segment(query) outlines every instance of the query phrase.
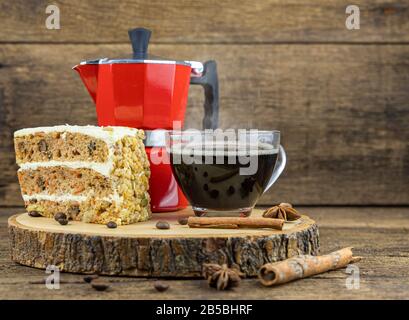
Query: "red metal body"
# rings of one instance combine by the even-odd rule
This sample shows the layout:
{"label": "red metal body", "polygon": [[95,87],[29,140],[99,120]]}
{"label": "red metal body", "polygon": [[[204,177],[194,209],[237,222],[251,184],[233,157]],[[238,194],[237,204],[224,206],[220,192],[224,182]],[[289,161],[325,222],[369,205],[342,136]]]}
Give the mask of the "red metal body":
{"label": "red metal body", "polygon": [[[149,63],[80,64],[74,68],[79,74],[88,91],[96,104],[98,124],[102,126],[126,126],[148,130],[159,129],[172,129],[173,121],[180,121],[183,127],[191,72],[191,67],[187,65],[167,63]],[[152,211],[156,212],[177,210],[187,206],[187,201],[177,184],[174,178],[169,164],[151,164],[150,193]],[[164,148],[155,147],[156,152],[166,152]],[[150,159],[152,149],[147,146],[146,150]]]}
{"label": "red metal body", "polygon": [[185,115],[191,69],[188,65],[153,63],[116,63],[114,64],[87,64],[74,67],[79,73],[83,82],[96,104],[98,124],[102,126],[125,126],[149,130],[158,129],[172,129],[173,121],[178,120],[183,123]]}
{"label": "red metal body", "polygon": [[[178,185],[176,180],[172,172],[171,166],[168,164],[154,164],[150,161],[151,169],[150,186],[151,206],[152,212],[160,212],[173,211],[185,208],[188,204],[188,202]],[[159,157],[168,157],[165,148],[151,147],[145,147],[149,160],[154,153],[159,153]],[[165,153],[166,155],[160,154]]]}

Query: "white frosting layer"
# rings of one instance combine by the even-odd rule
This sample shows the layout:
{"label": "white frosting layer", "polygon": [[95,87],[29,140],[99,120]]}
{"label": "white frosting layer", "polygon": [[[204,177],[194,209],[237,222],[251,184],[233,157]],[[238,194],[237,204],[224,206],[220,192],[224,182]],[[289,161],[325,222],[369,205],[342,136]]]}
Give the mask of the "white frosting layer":
{"label": "white frosting layer", "polygon": [[110,176],[111,171],[113,166],[113,161],[112,157],[109,157],[108,161],[103,163],[82,161],[55,161],[55,160],[44,162],[28,162],[19,164],[20,168],[19,170],[35,170],[41,167],[51,167],[60,166],[69,168],[74,169],[79,169],[84,168],[91,169],[105,176]]}
{"label": "white frosting layer", "polygon": [[[58,126],[44,127],[28,128],[22,129],[14,132],[14,137],[17,137],[42,132],[46,133],[57,132],[63,132],[78,133],[87,135],[104,140],[104,141],[113,143],[121,139],[126,136],[135,136],[139,130],[133,128],[116,126],[114,127],[103,127],[87,125],[88,126],[82,126],[60,125]],[[113,130],[104,130],[104,128],[109,128]]]}
{"label": "white frosting layer", "polygon": [[[87,198],[87,196],[83,196],[68,194],[55,195],[43,194],[34,194],[32,195],[22,195],[24,201],[28,201],[32,199],[42,200],[46,200],[56,202],[74,201],[79,202],[85,201]],[[118,203],[122,201],[122,199],[116,192],[115,194],[108,197],[101,198],[101,200],[112,202],[116,202]]]}
{"label": "white frosting layer", "polygon": [[70,201],[75,201],[80,202],[85,201],[87,197],[85,196],[81,196],[68,194],[62,195],[55,195],[39,194],[35,194],[33,195],[22,195],[24,201],[28,201],[32,199],[42,200],[55,201],[53,202],[61,201],[59,202]]}

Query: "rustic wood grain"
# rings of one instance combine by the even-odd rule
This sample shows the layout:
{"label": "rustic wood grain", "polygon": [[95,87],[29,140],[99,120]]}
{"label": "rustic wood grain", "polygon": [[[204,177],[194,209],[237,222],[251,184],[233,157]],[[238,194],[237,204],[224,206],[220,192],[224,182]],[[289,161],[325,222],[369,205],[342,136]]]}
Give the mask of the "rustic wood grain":
{"label": "rustic wood grain", "polygon": [[[122,227],[112,230],[103,225],[92,225],[79,222],[73,222],[63,227],[52,219],[42,218],[31,218],[27,214],[13,215],[9,220],[9,231],[12,260],[28,266],[44,269],[49,265],[57,265],[61,271],[92,274],[159,277],[202,277],[202,263],[236,264],[246,276],[256,276],[260,267],[265,263],[279,261],[301,253],[317,255],[319,251],[319,240],[318,229],[314,221],[304,215],[297,223],[287,223],[282,230],[252,229],[233,230],[190,228],[177,223],[178,216],[193,216],[193,211],[188,208],[179,212],[154,214],[150,221]],[[155,226],[159,220],[169,221],[170,230],[158,230]],[[262,210],[253,210],[252,216],[261,218]]]}
{"label": "rustic wood grain", "polygon": [[348,274],[343,270],[334,271],[273,288],[262,287],[256,279],[245,279],[237,289],[221,292],[207,287],[206,280],[162,280],[170,285],[170,290],[159,294],[153,287],[154,279],[116,277],[103,277],[110,285],[110,290],[98,293],[82,280],[82,276],[62,273],[61,278],[62,282],[60,290],[49,290],[41,283],[47,275],[41,270],[17,265],[10,260],[10,253],[7,238],[7,217],[21,211],[22,208],[0,209],[0,280],[0,299],[214,299],[218,300],[227,299],[312,299],[409,299],[409,275],[407,268],[409,261],[409,208],[392,207],[384,208],[331,208],[319,207],[317,208],[299,208],[301,212],[308,212],[317,222],[320,228],[321,253],[326,253],[351,245],[355,247],[354,254],[363,256],[363,260],[357,264],[360,272],[360,290],[348,290],[345,285]]}
{"label": "rustic wood grain", "polygon": [[[260,204],[287,202],[298,204],[409,204],[409,154],[407,142],[409,138],[409,94],[407,87],[409,80],[409,45],[239,45],[163,45],[152,45],[152,51],[159,55],[202,60],[215,58],[218,62],[220,85],[220,124],[222,128],[239,127],[282,130],[282,142],[288,152],[288,165],[282,177],[261,199]],[[0,50],[0,106],[1,110],[0,143],[0,204],[10,206],[22,204],[17,183],[12,138],[12,131],[25,127],[60,124],[96,124],[96,118],[94,106],[79,78],[70,68],[84,58],[122,55],[130,50],[129,45],[1,45]],[[191,87],[186,127],[200,127],[203,107],[202,89]]]}
{"label": "rustic wood grain", "polygon": [[[291,2],[280,0],[237,1],[233,0],[217,1],[170,0],[165,3],[161,0],[111,1],[76,0],[72,1],[29,1],[19,0],[9,1],[3,0],[0,4],[0,42],[88,42],[92,43],[115,42],[128,42],[127,29],[139,26],[151,28],[154,32],[152,41],[158,43],[250,43],[311,42],[409,42],[409,5],[406,1],[386,0],[359,0],[352,3],[360,7],[361,14],[361,30],[348,31],[345,26],[345,9],[352,2],[347,0],[311,0]],[[46,8],[50,3],[58,5],[61,15],[61,30],[49,30],[45,28]]]}

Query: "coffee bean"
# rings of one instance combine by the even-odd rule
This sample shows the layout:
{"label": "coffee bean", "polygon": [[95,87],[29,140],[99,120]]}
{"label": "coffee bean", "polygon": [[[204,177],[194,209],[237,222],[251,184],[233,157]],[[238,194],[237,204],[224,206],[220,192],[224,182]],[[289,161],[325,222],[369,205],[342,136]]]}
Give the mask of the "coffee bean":
{"label": "coffee bean", "polygon": [[108,284],[103,282],[99,280],[93,280],[91,283],[92,288],[98,291],[104,291],[108,289],[109,287],[109,285]]}
{"label": "coffee bean", "polygon": [[113,221],[110,221],[105,225],[109,228],[113,228],[111,229],[116,228],[117,228],[117,224]]}
{"label": "coffee bean", "polygon": [[210,196],[213,198],[217,198],[219,195],[219,191],[217,190],[211,190],[210,192]]}
{"label": "coffee bean", "polygon": [[209,190],[208,184],[204,184],[203,187],[204,190],[207,191]]}
{"label": "coffee bean", "polygon": [[54,215],[54,219],[57,221],[61,219],[62,219],[66,220],[67,218],[66,214],[62,212],[58,212]]}
{"label": "coffee bean", "polygon": [[154,287],[157,291],[162,292],[166,291],[169,287],[169,285],[160,281],[155,281],[154,283]]}
{"label": "coffee bean", "polygon": [[156,224],[156,228],[161,229],[169,229],[170,227],[169,223],[165,221],[158,221]]}
{"label": "coffee bean", "polygon": [[232,186],[230,186],[227,191],[228,196],[229,195],[233,195],[235,192],[235,188]]}
{"label": "coffee bean", "polygon": [[187,225],[188,223],[188,218],[186,217],[182,218],[181,217],[178,221],[179,224],[182,225]]}
{"label": "coffee bean", "polygon": [[41,217],[42,215],[37,211],[31,211],[27,213],[30,215],[28,216],[35,217]]}
{"label": "coffee bean", "polygon": [[90,283],[96,279],[98,279],[99,276],[97,275],[89,275],[84,277],[83,278],[84,282],[89,283]]}
{"label": "coffee bean", "polygon": [[41,139],[38,143],[38,148],[40,152],[46,152],[48,150],[48,146],[45,140],[43,139]]}
{"label": "coffee bean", "polygon": [[68,220],[66,219],[59,219],[56,221],[58,221],[60,225],[67,225],[68,224]]}

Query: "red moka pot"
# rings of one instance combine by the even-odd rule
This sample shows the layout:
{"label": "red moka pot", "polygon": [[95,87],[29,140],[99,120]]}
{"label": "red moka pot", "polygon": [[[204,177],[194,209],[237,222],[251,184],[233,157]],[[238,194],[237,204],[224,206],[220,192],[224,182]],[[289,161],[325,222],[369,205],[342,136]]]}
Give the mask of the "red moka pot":
{"label": "red moka pot", "polygon": [[144,129],[146,134],[145,145],[151,164],[150,190],[152,211],[157,212],[178,210],[187,206],[187,201],[178,186],[168,163],[152,163],[152,157],[166,157],[165,140],[166,130],[172,130],[174,121],[178,121],[182,127],[184,123],[189,85],[198,84],[203,86],[205,95],[203,129],[216,128],[218,124],[218,85],[216,65],[215,61],[209,61],[203,64],[195,61],[179,61],[148,56],[147,49],[151,33],[148,29],[139,28],[128,31],[133,49],[133,56],[128,59],[112,59],[106,58],[82,62],[73,68],[77,71],[96,105],[98,124],[102,126],[125,126]]}

